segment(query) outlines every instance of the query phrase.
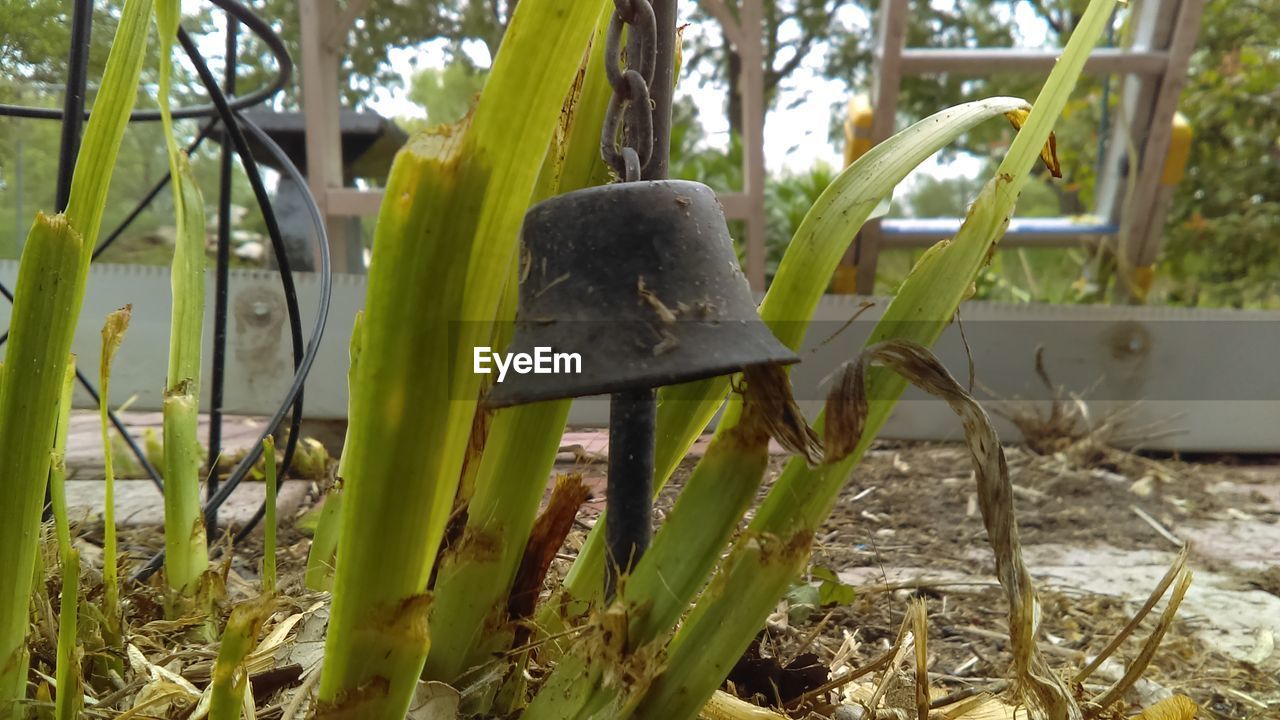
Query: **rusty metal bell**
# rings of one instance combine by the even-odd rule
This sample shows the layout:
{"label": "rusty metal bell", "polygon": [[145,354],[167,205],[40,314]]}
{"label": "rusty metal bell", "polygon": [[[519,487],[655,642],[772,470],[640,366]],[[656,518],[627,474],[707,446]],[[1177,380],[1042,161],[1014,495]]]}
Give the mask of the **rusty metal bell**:
{"label": "rusty metal bell", "polygon": [[524,217],[518,315],[507,355],[524,354],[533,359],[522,373],[511,372],[493,386],[483,404],[495,408],[540,401],[660,387],[729,374],[751,365],[798,362],[798,357],[774,337],[758,315],[729,236],[723,212],[712,190],[699,182],[662,180],[613,184],[567,193],[533,206]]}

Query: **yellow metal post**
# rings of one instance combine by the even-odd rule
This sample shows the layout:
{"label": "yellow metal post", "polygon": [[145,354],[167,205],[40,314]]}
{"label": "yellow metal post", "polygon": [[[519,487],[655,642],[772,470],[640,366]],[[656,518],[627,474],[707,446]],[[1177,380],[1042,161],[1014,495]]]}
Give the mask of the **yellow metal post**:
{"label": "yellow metal post", "polygon": [[[874,144],[872,136],[873,113],[871,105],[864,96],[858,96],[850,100],[848,107],[848,116],[843,124],[845,141],[844,150],[844,167],[847,167],[865,154]],[[860,237],[857,237],[837,268],[832,283],[832,292],[836,294],[857,294],[857,282],[858,256]]]}
{"label": "yellow metal post", "polygon": [[[1184,177],[1188,161],[1193,132],[1185,116],[1179,112],[1174,114],[1169,146],[1165,158],[1155,200],[1155,211],[1152,215],[1152,221],[1147,230],[1153,237],[1163,233],[1163,222],[1175,188]],[[1155,279],[1155,249],[1159,244],[1150,240],[1142,245],[1151,254],[1142,256],[1139,263],[1130,271],[1129,294],[1134,301],[1145,302]]]}

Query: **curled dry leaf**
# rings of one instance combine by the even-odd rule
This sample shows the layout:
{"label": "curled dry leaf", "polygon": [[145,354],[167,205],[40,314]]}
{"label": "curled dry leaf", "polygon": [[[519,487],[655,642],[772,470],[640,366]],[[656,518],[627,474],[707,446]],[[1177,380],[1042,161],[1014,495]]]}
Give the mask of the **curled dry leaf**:
{"label": "curled dry leaf", "polygon": [[812,466],[822,461],[824,450],[818,435],[809,425],[794,399],[789,378],[783,366],[777,365],[755,365],[743,369],[743,375],[746,385],[744,396],[744,417],[751,417],[757,422],[787,451],[805,458]]}
{"label": "curled dry leaf", "polygon": [[857,445],[867,413],[866,381],[867,367],[874,362],[898,373],[912,384],[941,399],[961,418],[977,481],[979,505],[996,561],[996,574],[1009,600],[1010,647],[1014,668],[1014,694],[1037,715],[1057,719],[1079,720],[1083,714],[1063,680],[1051,670],[1036,644],[1039,624],[1039,606],[1033,582],[1022,558],[1013,505],[1013,492],[1003,451],[988,414],[926,347],[912,341],[890,340],[869,347],[842,368],[826,403],[826,445],[829,463],[847,456]]}
{"label": "curled dry leaf", "polygon": [[[1041,150],[1040,155],[1051,175],[1055,178],[1062,178],[1059,161],[1056,152],[1056,138],[1054,133],[1050,132],[1046,143]],[[1029,109],[1017,109],[1005,113],[1013,127],[1020,130],[1023,124],[1030,113]]]}

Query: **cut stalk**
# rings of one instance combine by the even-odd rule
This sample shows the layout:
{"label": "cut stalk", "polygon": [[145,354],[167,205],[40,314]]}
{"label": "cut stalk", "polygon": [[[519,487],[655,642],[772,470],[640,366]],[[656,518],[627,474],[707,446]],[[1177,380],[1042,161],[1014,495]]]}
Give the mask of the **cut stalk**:
{"label": "cut stalk", "polygon": [[[793,458],[670,645],[665,669],[640,699],[635,718],[691,718],[720,683],[793,578],[802,570],[814,531],[827,516],[845,480],[881,427],[905,386],[905,380],[881,368],[869,376],[870,412],[858,446],[847,458],[812,468]],[[1115,0],[1092,0],[993,180],[979,194],[955,240],[933,246],[913,269],[867,343],[902,337],[928,346],[941,334],[1006,228],[1020,190],[1064,106],[1090,52],[1111,15]]]}
{"label": "cut stalk", "polygon": [[261,590],[264,595],[271,595],[275,593],[277,584],[276,561],[277,520],[276,513],[277,474],[274,436],[267,435],[263,441],[265,488],[264,549],[261,580],[262,585]]}
{"label": "cut stalk", "polygon": [[[562,400],[500,410],[493,417],[474,478],[474,494],[467,507],[467,522],[461,542],[445,552],[433,591],[434,599],[431,613],[432,647],[424,671],[425,678],[451,682],[462,672],[510,648],[515,630],[507,625],[508,597],[562,438],[570,403]],[[536,203],[556,194],[605,182],[608,170],[599,153],[599,130],[612,90],[605,79],[604,54],[588,49],[578,81],[565,100],[561,120],[544,161],[531,200]],[[514,263],[498,314],[494,347],[506,347],[518,304],[518,267]],[[598,49],[613,13],[601,12],[591,45]]]}
{"label": "cut stalk", "polygon": [[193,394],[182,392],[166,397],[163,403],[164,449],[167,468],[165,475],[165,571],[170,588],[184,594],[192,593],[208,564],[204,526],[201,520],[199,490],[200,452],[195,430],[198,419],[198,408]]}
{"label": "cut stalk", "polygon": [[79,551],[69,547],[62,557],[62,588],[60,604],[57,650],[55,713],[56,720],[76,720],[79,716],[83,698],[80,664],[81,652],[77,645],[77,621],[80,573]]}
{"label": "cut stalk", "polygon": [[562,0],[525,0],[519,3],[473,116],[458,127],[428,131],[415,137],[400,151],[389,177],[377,228],[353,407],[341,537],[326,652],[319,693],[326,714],[358,710],[363,717],[401,717],[406,711],[428,650],[425,592],[457,488],[482,378],[472,372],[473,348],[489,341],[507,273],[514,260],[519,226],[562,107],[603,3]]}
{"label": "cut stalk", "polygon": [[[469,507],[468,524],[458,544],[442,561],[434,590],[435,600],[431,613],[432,645],[424,672],[425,678],[451,682],[465,670],[493,658],[493,653],[507,649],[512,633],[505,625],[507,598],[549,476],[571,402],[551,401],[498,411],[478,472],[476,492]],[[549,428],[560,428],[553,433],[545,431]]]}
{"label": "cut stalk", "polygon": [[200,507],[199,488],[201,463],[197,433],[199,388],[204,304],[205,234],[204,202],[185,154],[180,150],[174,133],[170,107],[173,46],[181,17],[180,0],[160,0],[154,5],[159,45],[159,73],[158,100],[167,151],[177,235],[171,271],[172,305],[168,369],[163,406],[165,501],[165,569],[169,588],[189,597],[208,564],[205,531]]}
{"label": "cut stalk", "polygon": [[52,424],[75,326],[83,298],[91,253],[97,239],[112,171],[136,93],[146,46],[151,0],[125,0],[99,89],[78,153],[65,217],[37,216],[23,253],[11,316],[10,336],[0,388],[0,475],[6,481],[0,530],[0,720],[9,720],[19,712],[17,701],[24,696],[27,662],[25,644],[28,602],[31,592],[42,497],[48,474],[54,429]]}
{"label": "cut stalk", "polygon": [[239,720],[249,680],[244,661],[256,643],[259,630],[270,612],[270,605],[260,602],[247,602],[238,606],[232,611],[226,626],[211,677],[209,720]]}
{"label": "cut stalk", "polygon": [[114,491],[115,479],[109,406],[110,377],[112,360],[121,345],[131,317],[131,306],[127,306],[109,314],[102,330],[102,345],[100,361],[100,380],[99,413],[104,456],[104,515],[103,582],[104,586],[103,615],[105,619],[104,638],[110,647],[119,647],[121,642],[121,611],[119,598],[117,538],[116,533]]}
{"label": "cut stalk", "polygon": [[19,713],[17,702],[24,696],[27,672],[25,640],[38,545],[41,508],[51,463],[74,326],[82,240],[62,216],[50,217],[40,214],[29,234],[20,266],[0,391],[0,477],[5,478],[6,489],[0,500],[0,608],[0,719],[9,720]]}

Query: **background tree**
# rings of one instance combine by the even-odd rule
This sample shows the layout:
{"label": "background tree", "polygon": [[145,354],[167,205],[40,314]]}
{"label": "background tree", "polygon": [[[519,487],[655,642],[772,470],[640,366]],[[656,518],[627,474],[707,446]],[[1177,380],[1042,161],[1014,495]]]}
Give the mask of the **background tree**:
{"label": "background tree", "polygon": [[1280,156],[1280,5],[1273,0],[1247,0],[1240,2],[1209,2],[1181,106],[1194,131],[1187,176],[1178,187],[1166,228],[1167,238],[1157,291],[1161,298],[1175,304],[1211,306],[1280,308]]}

